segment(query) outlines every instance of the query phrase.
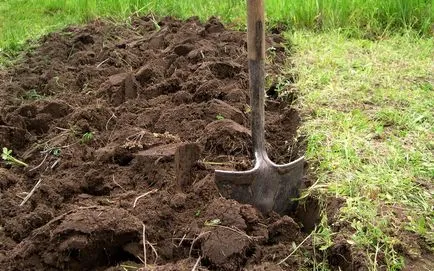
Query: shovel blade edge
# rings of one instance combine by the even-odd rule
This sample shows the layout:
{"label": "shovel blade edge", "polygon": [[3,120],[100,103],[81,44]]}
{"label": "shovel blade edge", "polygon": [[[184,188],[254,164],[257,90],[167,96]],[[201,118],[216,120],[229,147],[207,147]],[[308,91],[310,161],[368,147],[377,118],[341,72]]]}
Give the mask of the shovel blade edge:
{"label": "shovel blade edge", "polygon": [[300,195],[300,189],[304,172],[304,158],[299,159],[286,165],[277,165],[267,159],[258,161],[252,170],[239,172],[235,171],[215,171],[215,182],[222,196],[226,198],[230,198],[244,204],[251,204],[265,214],[273,211],[282,215],[287,214],[296,208],[297,204],[296,198]]}

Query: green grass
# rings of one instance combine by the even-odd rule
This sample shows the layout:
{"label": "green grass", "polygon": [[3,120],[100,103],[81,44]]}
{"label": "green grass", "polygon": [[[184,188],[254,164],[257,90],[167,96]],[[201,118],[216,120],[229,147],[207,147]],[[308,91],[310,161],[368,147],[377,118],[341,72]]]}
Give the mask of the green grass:
{"label": "green grass", "polygon": [[413,232],[425,240],[434,249],[434,215],[433,211],[434,159],[434,81],[432,74],[432,51],[434,40],[421,38],[411,32],[375,42],[363,39],[348,39],[338,31],[319,34],[307,31],[298,31],[288,35],[296,46],[294,58],[295,69],[286,72],[299,74],[297,85],[300,92],[299,106],[304,115],[302,133],[307,135],[307,157],[311,164],[311,170],[317,178],[316,192],[322,195],[342,197],[346,199],[346,204],[341,211],[341,218],[350,223],[354,231],[348,240],[369,255],[372,270],[376,270],[376,255],[384,254],[388,270],[400,270],[404,264],[402,255],[397,252],[397,244],[408,248],[416,255],[421,253],[416,243],[406,239],[406,232]]}
{"label": "green grass", "polygon": [[[183,18],[196,15],[203,19],[213,15],[219,16],[226,22],[231,22],[238,25],[244,25],[245,19],[245,1],[235,0],[220,0],[213,3],[207,0],[100,0],[0,0],[0,53],[10,55],[23,46],[24,42],[28,39],[32,39],[46,33],[63,27],[69,24],[81,23],[98,16],[112,17],[117,19],[127,20],[132,13],[146,14],[152,12],[158,15],[172,15]],[[272,25],[282,23],[292,28],[329,29],[340,28],[350,30],[353,35],[381,36],[398,29],[405,29],[412,28],[423,34],[430,34],[432,22],[432,0],[426,0],[321,0],[266,0],[268,23]]]}

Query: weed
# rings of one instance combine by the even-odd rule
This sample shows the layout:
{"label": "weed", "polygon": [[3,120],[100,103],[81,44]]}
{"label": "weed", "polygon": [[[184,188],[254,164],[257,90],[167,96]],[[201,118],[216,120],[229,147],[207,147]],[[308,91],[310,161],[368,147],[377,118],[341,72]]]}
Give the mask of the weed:
{"label": "weed", "polygon": [[268,89],[268,90],[266,94],[271,97],[274,98],[280,97],[279,98],[292,104],[295,100],[296,98],[294,86],[294,76],[291,74],[281,74],[283,75],[279,75],[272,79],[270,79],[271,83],[269,83],[269,87],[265,88]]}
{"label": "weed", "polygon": [[55,148],[51,150],[51,154],[55,156],[60,156],[61,152],[61,149],[59,148]]}
{"label": "weed", "polygon": [[217,120],[222,120],[226,118],[221,114],[217,114],[216,117]]}
{"label": "weed", "polygon": [[39,100],[45,98],[45,96],[38,93],[35,89],[32,89],[28,91],[23,95],[23,99],[30,100]]}
{"label": "weed", "polygon": [[329,225],[327,223],[327,217],[324,213],[321,218],[321,220],[319,224],[315,230],[313,236],[313,242],[317,248],[318,246],[320,251],[324,251],[326,250],[333,245],[332,236],[333,238],[333,232]]}
{"label": "weed", "polygon": [[428,243],[429,244],[434,245],[434,228],[432,224],[427,221],[432,218],[420,216],[421,217],[414,217],[410,216],[408,217],[409,221],[408,225],[406,225],[405,229],[416,233],[422,236],[425,236]]}
{"label": "weed", "polygon": [[94,137],[94,136],[93,132],[87,132],[83,134],[80,140],[80,143],[85,144],[89,143],[89,142],[93,141]]}
{"label": "weed", "polygon": [[4,161],[9,164],[13,164],[14,165],[27,167],[29,165],[25,163],[12,156],[12,150],[10,150],[5,147],[4,146],[2,150],[2,154],[1,156]]}

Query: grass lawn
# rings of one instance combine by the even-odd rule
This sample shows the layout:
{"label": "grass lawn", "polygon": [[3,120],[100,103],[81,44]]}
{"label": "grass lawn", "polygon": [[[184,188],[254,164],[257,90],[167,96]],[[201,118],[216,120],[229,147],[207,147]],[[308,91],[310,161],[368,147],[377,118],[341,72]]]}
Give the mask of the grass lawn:
{"label": "grass lawn", "polygon": [[[433,186],[434,168],[434,112],[434,85],[432,57],[433,39],[419,38],[412,33],[393,36],[385,40],[373,41],[362,39],[348,39],[342,34],[336,31],[319,34],[307,31],[297,31],[288,35],[295,45],[293,60],[295,72],[299,75],[297,86],[300,92],[298,105],[304,114],[303,134],[307,135],[307,156],[311,164],[311,170],[317,181],[310,192],[346,198],[346,203],[341,210],[341,219],[349,222],[354,230],[349,240],[366,251],[371,262],[372,270],[376,270],[376,255],[384,252],[388,270],[399,270],[403,265],[401,255],[395,250],[396,244],[411,246],[412,253],[421,254],[420,248],[414,243],[408,241],[406,232],[413,232],[422,237],[432,249],[434,244]],[[325,233],[324,229],[319,229],[318,233]],[[319,238],[329,238],[320,234]]]}
{"label": "grass lawn", "polygon": [[[299,94],[295,104],[303,114],[303,126],[299,132],[307,137],[307,157],[315,184],[305,192],[319,198],[334,197],[344,198],[345,202],[340,211],[341,220],[347,222],[352,230],[346,236],[347,242],[364,253],[370,270],[401,270],[406,264],[405,258],[424,257],[422,251],[434,250],[434,200],[434,97],[433,56],[434,40],[430,35],[432,20],[430,1],[411,0],[357,1],[342,1],[341,5],[333,4],[337,1],[295,1],[271,0],[267,2],[268,20],[270,26],[282,22],[293,27],[284,34],[293,44],[291,63],[282,73],[283,83],[286,74],[298,74],[296,84]],[[0,2],[0,66],[14,59],[26,40],[60,28],[72,23],[80,23],[99,15],[116,17],[125,21],[133,11],[147,12],[184,17],[195,15],[205,18],[211,15],[218,15],[233,25],[242,26],[245,20],[243,1],[222,1],[217,5],[210,5],[208,1],[84,1],[13,0]],[[324,219],[313,234],[313,241],[320,249],[320,254],[332,245],[334,234],[330,225]],[[412,255],[404,255],[398,250],[399,246],[410,248]],[[315,270],[328,270],[326,263],[315,263]],[[384,256],[386,266],[378,266],[379,255]]]}

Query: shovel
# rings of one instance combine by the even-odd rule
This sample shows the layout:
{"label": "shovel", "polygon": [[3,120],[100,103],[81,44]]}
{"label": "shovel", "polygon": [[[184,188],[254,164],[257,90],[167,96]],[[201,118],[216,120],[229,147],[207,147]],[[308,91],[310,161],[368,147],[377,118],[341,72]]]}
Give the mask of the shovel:
{"label": "shovel", "polygon": [[281,165],[274,164],[268,157],[265,147],[265,130],[264,126],[265,118],[265,111],[264,107],[265,91],[264,81],[265,73],[265,38],[264,15],[264,0],[247,0],[247,15],[248,25],[247,38],[249,74],[249,85],[251,96],[251,129],[254,157],[255,155],[255,165],[253,169],[240,172],[215,170],[215,181],[220,192],[224,197],[235,199],[241,203],[250,204],[254,206],[263,213],[266,214],[272,211],[282,215],[286,214],[296,207],[296,203],[293,199],[299,197],[299,191],[302,181],[304,165],[304,156],[290,163]]}

